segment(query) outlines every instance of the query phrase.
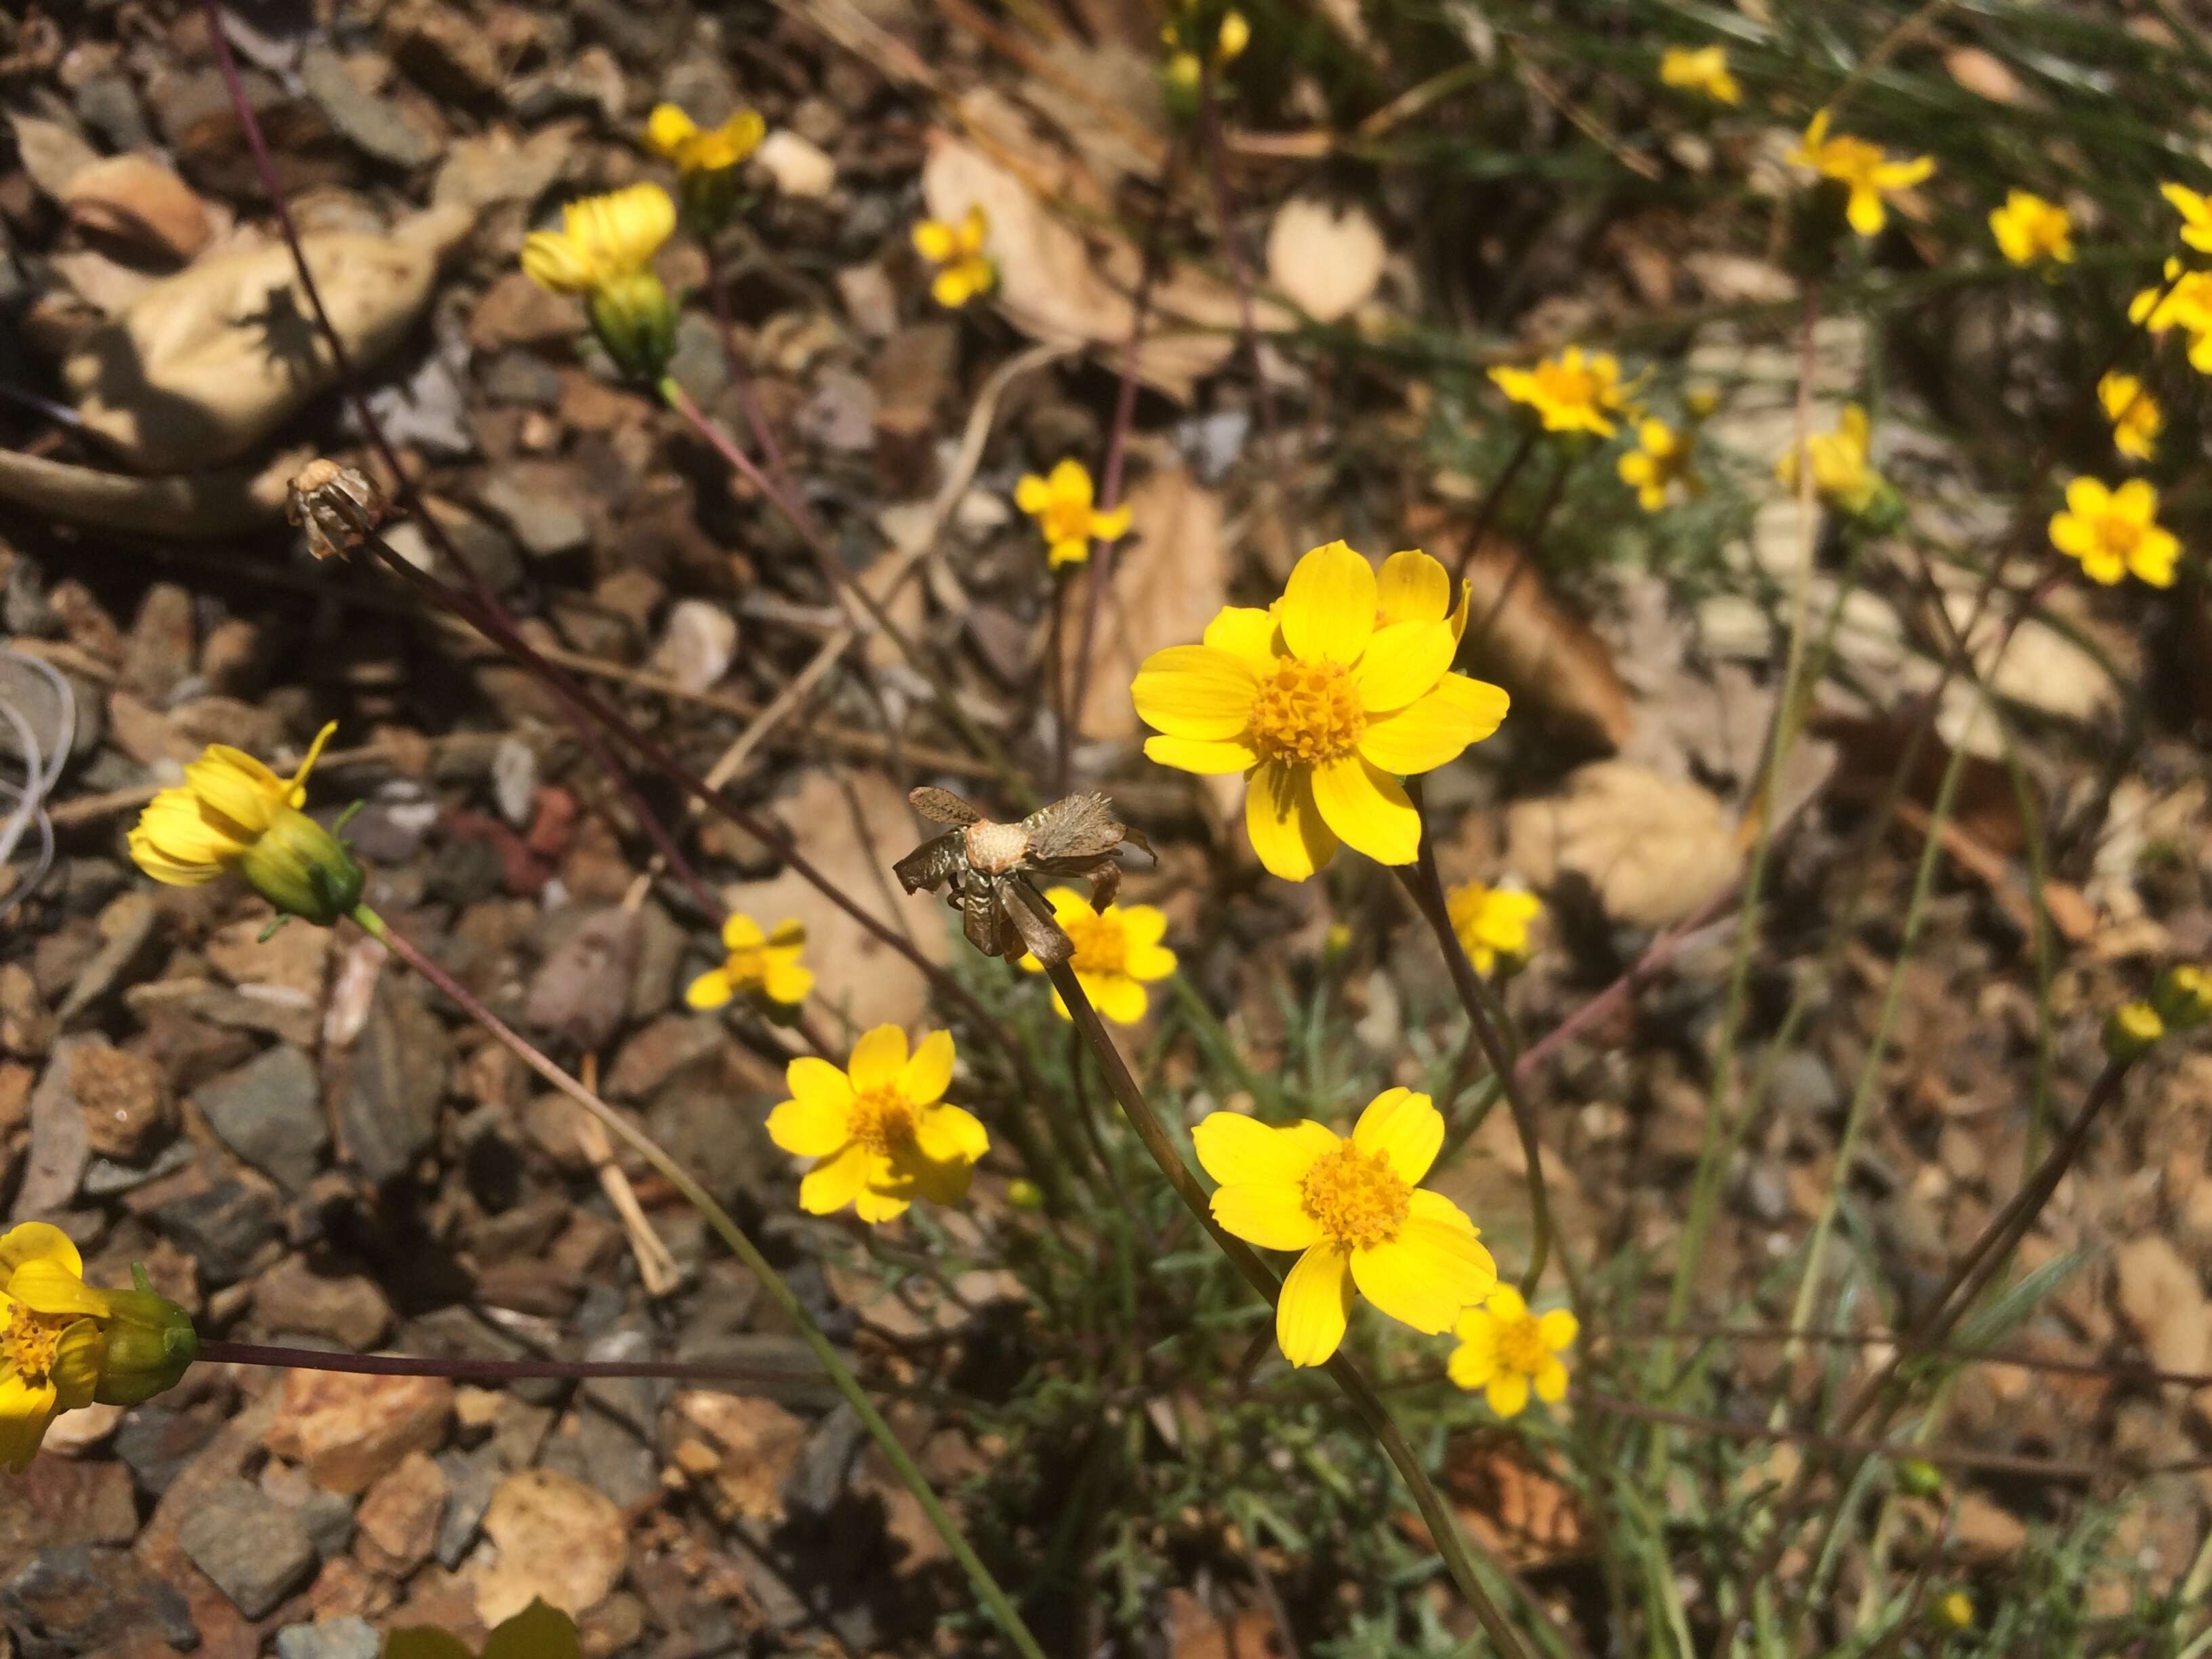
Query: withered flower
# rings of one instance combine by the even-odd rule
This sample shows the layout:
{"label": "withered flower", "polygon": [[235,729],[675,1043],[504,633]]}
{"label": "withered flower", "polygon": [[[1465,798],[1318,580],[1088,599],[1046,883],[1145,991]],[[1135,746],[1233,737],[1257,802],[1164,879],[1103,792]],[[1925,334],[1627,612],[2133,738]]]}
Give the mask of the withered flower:
{"label": "withered flower", "polygon": [[1083,878],[1091,887],[1093,908],[1103,911],[1118,892],[1122,874],[1116,852],[1126,843],[1152,854],[1145,836],[1114,817],[1111,800],[1103,793],[1078,793],[1049,804],[1015,823],[994,823],[965,800],[945,790],[923,787],[909,793],[915,811],[933,822],[960,826],[920,846],[892,866],[907,892],[945,890],[948,904],[962,915],[964,936],[981,952],[1014,961],[1027,952],[1049,966],[1068,961],[1073,946],[1032,879],[1038,877]]}
{"label": "withered flower", "polygon": [[340,557],[357,546],[390,515],[390,505],[381,489],[362,470],[319,458],[311,461],[290,481],[287,512],[289,521],[304,529],[309,550],[318,560]]}

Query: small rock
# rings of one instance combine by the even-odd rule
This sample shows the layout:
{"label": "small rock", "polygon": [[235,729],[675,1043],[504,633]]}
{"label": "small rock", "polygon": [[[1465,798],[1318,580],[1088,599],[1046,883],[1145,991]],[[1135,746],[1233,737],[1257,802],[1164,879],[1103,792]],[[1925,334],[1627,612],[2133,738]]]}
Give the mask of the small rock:
{"label": "small rock", "polygon": [[685,598],[671,606],[663,635],[648,665],[653,671],[668,678],[690,693],[702,693],[716,685],[727,672],[738,646],[738,629],[735,616],[724,607],[703,599]]}
{"label": "small rock", "polygon": [[150,1156],[173,1132],[176,1114],[162,1067],[142,1054],[100,1044],[89,1044],[73,1054],[70,1074],[72,1091],[85,1118],[90,1151],[106,1158],[137,1164]]}
{"label": "small rock", "polygon": [[223,1425],[225,1414],[211,1401],[179,1410],[158,1399],[133,1409],[114,1434],[114,1452],[131,1470],[140,1490],[157,1497],[165,1492]]}
{"label": "small rock", "polygon": [[27,969],[17,963],[0,963],[0,1050],[30,1059],[43,1057],[52,1046],[56,1034],[56,1021],[39,994],[37,982]]}
{"label": "small rock", "polygon": [[341,1105],[340,1121],[345,1148],[367,1180],[380,1186],[406,1173],[434,1141],[447,1073],[447,1040],[442,1025],[411,988],[388,975],[379,984],[363,1032],[352,1055],[349,1081]]}
{"label": "small rock", "polygon": [[258,1322],[273,1333],[325,1338],[352,1352],[373,1350],[389,1331],[393,1318],[390,1304],[374,1280],[361,1274],[320,1271],[303,1256],[293,1255],[258,1278],[254,1285],[254,1311]]}
{"label": "small rock", "polygon": [[140,1564],[128,1548],[77,1545],[43,1549],[0,1589],[0,1608],[15,1635],[22,1659],[64,1659],[104,1648],[135,1632],[152,1632],[179,1650],[196,1647],[201,1638],[183,1596]]}
{"label": "small rock", "polygon": [[411,1452],[431,1450],[443,1439],[454,1395],[452,1383],[441,1378],[367,1376],[290,1370],[285,1373],[277,1415],[262,1438],[269,1450],[304,1465],[311,1480],[326,1490],[353,1494],[364,1492]]}
{"label": "small rock", "polygon": [[145,155],[131,154],[103,158],[80,170],[70,181],[62,197],[70,219],[84,230],[159,253],[179,264],[191,260],[211,241],[215,230],[205,206],[191,188],[164,165]]}
{"label": "small rock", "polygon": [[459,10],[423,0],[416,0],[386,15],[385,32],[394,60],[408,76],[434,94],[464,99],[485,99],[497,94],[504,75],[496,43],[482,26]]}
{"label": "small rock", "polygon": [[579,551],[590,543],[590,527],[583,513],[570,497],[572,484],[570,470],[556,465],[517,462],[495,471],[478,491],[479,504],[501,523],[529,554],[543,559]]}
{"label": "small rock", "polygon": [[12,1212],[17,1220],[51,1215],[66,1207],[77,1191],[89,1156],[89,1131],[84,1113],[77,1103],[71,1079],[72,1058],[86,1048],[106,1046],[100,1038],[64,1039],[58,1046],[29,1103],[31,1132],[28,1160]]}
{"label": "small rock", "polygon": [[378,1659],[381,1640],[374,1628],[359,1616],[347,1615],[287,1626],[276,1632],[274,1640],[278,1659]]}
{"label": "small rock", "polygon": [[236,1154],[267,1175],[289,1194],[301,1191],[319,1170],[331,1138],[314,1064],[300,1048],[281,1042],[252,1061],[200,1087],[192,1100],[219,1138]]}
{"label": "small rock", "polygon": [[2212,1370],[2212,1310],[2197,1271],[2166,1237],[2154,1233],[2128,1241],[2115,1252],[2116,1304],[2120,1315],[2139,1338],[2152,1364],[2160,1369],[2195,1373]]}
{"label": "small rock", "polygon": [[556,368],[532,351],[510,348],[501,352],[478,370],[478,381],[485,396],[495,404],[543,410],[556,408],[560,401],[562,383]]}
{"label": "small rock", "polygon": [[137,966],[153,942],[160,909],[149,894],[138,890],[122,894],[103,909],[98,920],[98,932],[104,943],[79,971],[56,1013],[65,1026],[79,1012],[99,1003]]}
{"label": "small rock", "polygon": [[880,340],[893,333],[898,324],[897,293],[882,264],[872,262],[845,268],[838,272],[836,284],[849,319],[860,334]]}
{"label": "small rock", "polygon": [[458,1567],[471,1548],[501,1474],[495,1446],[488,1443],[469,1452],[451,1450],[440,1454],[438,1462],[447,1480],[448,1495],[434,1552],[441,1565],[450,1571]]}
{"label": "small rock", "polygon": [[[563,173],[576,141],[578,124],[569,120],[544,126],[520,144],[503,128],[459,139],[446,146],[444,157],[432,186],[433,205],[458,207],[476,211],[505,202],[534,202]],[[550,294],[545,296],[568,309],[574,333],[574,302]]]}
{"label": "small rock", "polygon": [[244,1480],[232,1480],[205,1497],[181,1518],[177,1537],[185,1553],[251,1620],[264,1617],[307,1581],[317,1563],[313,1546],[296,1512],[270,1501]]}
{"label": "small rock", "polygon": [[630,1003],[629,988],[638,960],[642,927],[636,911],[611,907],[592,913],[550,952],[532,981],[524,1018],[532,1029],[566,1039],[586,1052],[600,1049],[620,1027]]}
{"label": "small rock", "polygon": [[1953,1535],[1960,1550],[1967,1559],[1978,1565],[1990,1565],[2015,1560],[2027,1542],[2027,1528],[2012,1512],[1978,1492],[1968,1491],[1961,1494],[1954,1515]]}
{"label": "small rock", "polygon": [[57,200],[64,200],[70,186],[79,174],[100,163],[99,154],[70,128],[57,121],[21,113],[10,113],[8,118],[13,129],[16,157],[39,191]]}
{"label": "small rock", "polygon": [[[117,1462],[86,1462],[52,1455],[37,1457],[0,1492],[0,1578],[15,1574],[41,1549],[75,1545],[129,1543],[138,1531],[138,1516],[130,1469]],[[46,1449],[53,1449],[50,1433]]]}
{"label": "small rock", "polygon": [[813,198],[826,197],[835,185],[838,173],[835,161],[820,148],[787,128],[769,132],[755,155],[756,163],[769,175],[781,192],[793,198]]}
{"label": "small rock", "polygon": [[204,1281],[216,1287],[237,1283],[254,1270],[264,1249],[281,1236],[283,1219],[276,1200],[267,1188],[216,1173],[204,1161],[200,1179],[151,1206],[150,1216],[161,1230],[192,1256]]}
{"label": "small rock", "polygon": [[175,583],[155,583],[149,588],[126,640],[120,684],[140,697],[160,705],[192,673],[196,654],[196,622],[191,592]]}
{"label": "small rock", "polygon": [[572,1615],[580,1615],[605,1598],[619,1581],[628,1565],[627,1530],[621,1510],[610,1499],[568,1476],[542,1469],[528,1469],[509,1476],[496,1488],[482,1527],[497,1553],[471,1570],[478,1617],[486,1626],[495,1626],[540,1598]]}
{"label": "small rock", "polygon": [[104,142],[108,150],[118,152],[139,151],[151,147],[154,138],[129,77],[120,74],[94,75],[75,88],[73,96],[76,112],[87,128]]}
{"label": "small rock", "polygon": [[437,1540],[448,1495],[448,1482],[441,1465],[423,1452],[410,1452],[394,1469],[371,1486],[362,1498],[355,1518],[359,1533],[357,1553],[370,1569],[395,1578],[404,1577],[429,1558]]}
{"label": "small rock", "polygon": [[482,353],[512,346],[547,344],[573,339],[580,322],[573,300],[542,289],[520,271],[511,271],[495,281],[479,300],[469,322],[467,336],[471,347]]}
{"label": "small rock", "polygon": [[725,1038],[719,1021],[710,1017],[672,1013],[655,1020],[635,1034],[623,1045],[606,1078],[606,1093],[618,1099],[639,1100],[652,1096],[678,1073],[719,1052]]}
{"label": "small rock", "polygon": [[423,166],[440,152],[439,140],[419,127],[399,104],[364,89],[349,71],[342,55],[319,40],[309,46],[299,65],[300,80],[307,94],[341,136],[373,158],[407,170]]}

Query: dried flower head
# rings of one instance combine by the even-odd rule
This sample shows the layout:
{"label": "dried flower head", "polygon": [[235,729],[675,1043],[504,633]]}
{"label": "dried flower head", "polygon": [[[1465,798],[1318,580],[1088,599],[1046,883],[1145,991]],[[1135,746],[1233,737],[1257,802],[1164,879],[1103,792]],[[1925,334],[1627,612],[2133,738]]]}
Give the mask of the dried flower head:
{"label": "dried flower head", "polygon": [[391,516],[391,503],[377,483],[362,470],[317,457],[289,481],[287,519],[304,530],[309,551],[319,560],[343,557]]}
{"label": "dried flower head", "polygon": [[1103,912],[1118,893],[1121,873],[1116,854],[1125,843],[1152,854],[1145,836],[1115,819],[1108,796],[1081,793],[1050,804],[1012,824],[989,821],[973,805],[946,790],[925,787],[912,791],[908,799],[917,812],[932,821],[959,827],[922,844],[892,866],[907,892],[945,890],[948,904],[962,914],[964,935],[978,950],[1013,962],[1027,951],[1048,966],[1069,961],[1074,947],[1033,881],[1037,877],[1079,878],[1090,883],[1093,908]]}

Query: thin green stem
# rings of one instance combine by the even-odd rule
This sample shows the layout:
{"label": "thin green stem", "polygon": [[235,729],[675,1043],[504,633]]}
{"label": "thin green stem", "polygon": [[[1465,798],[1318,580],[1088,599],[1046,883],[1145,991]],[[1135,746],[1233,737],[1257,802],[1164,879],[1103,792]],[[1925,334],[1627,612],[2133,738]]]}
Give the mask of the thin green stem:
{"label": "thin green stem", "polygon": [[[1273,1273],[1245,1243],[1223,1230],[1214,1220],[1207,1195],[1135,1080],[1073,969],[1063,963],[1047,969],[1141,1142],[1186,1207],[1252,1288],[1273,1306],[1281,1288]],[[1492,1642],[1510,1659],[1528,1659],[1527,1647],[1483,1583],[1449,1507],[1437,1490],[1380,1396],[1350,1356],[1340,1349],[1326,1367],[1402,1478],[1449,1574]]]}
{"label": "thin green stem", "polygon": [[723,1206],[673,1157],[502,1022],[453,976],[363,904],[352,912],[356,922],[449,998],[538,1075],[629,1146],[684,1197],[753,1274],[800,1336],[845,1401],[851,1405],[901,1482],[911,1493],[1007,1639],[1025,1659],[1046,1659],[1042,1649],[1002,1589],[974,1550],[859,1381],[798,1297]]}

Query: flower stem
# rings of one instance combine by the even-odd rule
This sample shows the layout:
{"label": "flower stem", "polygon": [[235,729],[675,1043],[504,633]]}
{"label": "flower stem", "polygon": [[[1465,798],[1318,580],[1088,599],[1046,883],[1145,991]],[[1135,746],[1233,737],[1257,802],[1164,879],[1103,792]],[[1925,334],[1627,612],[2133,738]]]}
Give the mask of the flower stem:
{"label": "flower stem", "polygon": [[1043,1652],[1006,1594],[971,1547],[849,1367],[790,1287],[722,1206],[674,1158],[492,1013],[471,992],[402,935],[393,933],[376,913],[363,904],[352,912],[357,924],[453,1001],[539,1076],[631,1147],[687,1200],[753,1274],[793,1327],[866,1430],[967,1577],[980,1600],[1024,1659],[1044,1659]]}
{"label": "flower stem", "polygon": [[198,1357],[201,1361],[367,1375],[428,1376],[488,1384],[528,1379],[578,1380],[646,1378],[705,1382],[814,1383],[823,1380],[820,1372],[708,1362],[654,1361],[579,1361],[529,1358],[445,1358],[398,1354],[364,1354],[202,1339]]}
{"label": "flower stem", "polygon": [[[1138,1085],[1070,965],[1061,962],[1046,969],[1083,1037],[1097,1057],[1109,1085],[1143,1145],[1190,1213],[1212,1238],[1243,1277],[1272,1306],[1279,1296],[1280,1282],[1249,1245],[1223,1230],[1213,1218],[1208,1197]],[[1496,1647],[1510,1659],[1528,1659],[1526,1645],[1485,1587],[1455,1519],[1382,1399],[1351,1357],[1340,1349],[1326,1368],[1401,1474],[1449,1574]]]}

